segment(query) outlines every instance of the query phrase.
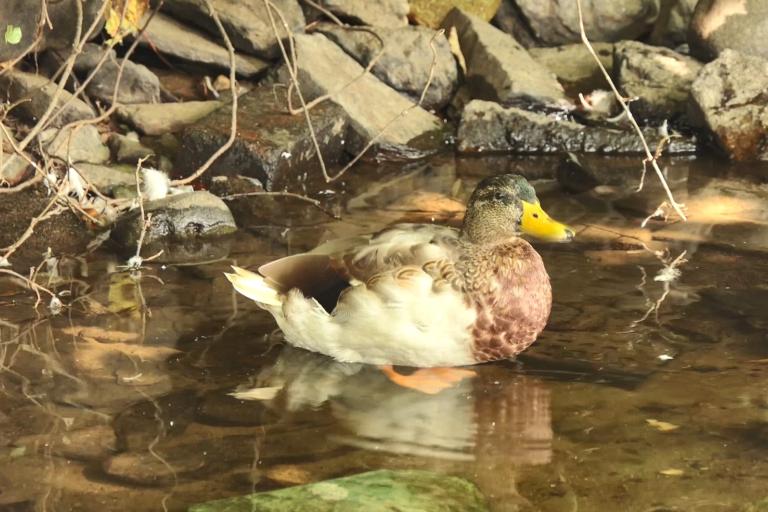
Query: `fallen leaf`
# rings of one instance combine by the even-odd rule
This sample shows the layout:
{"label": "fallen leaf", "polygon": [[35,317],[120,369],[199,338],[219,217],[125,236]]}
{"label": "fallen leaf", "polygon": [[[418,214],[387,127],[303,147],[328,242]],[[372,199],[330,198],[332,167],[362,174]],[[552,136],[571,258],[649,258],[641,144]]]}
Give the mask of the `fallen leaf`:
{"label": "fallen leaf", "polygon": [[684,471],[680,469],[672,468],[668,468],[670,469],[665,469],[660,471],[659,473],[666,476],[682,476],[684,473]]}
{"label": "fallen leaf", "polygon": [[467,67],[465,58],[460,46],[460,44],[456,27],[452,26],[449,31],[447,37],[451,51],[457,60],[459,66],[466,76],[467,71]]}
{"label": "fallen leaf", "polygon": [[650,419],[645,419],[648,425],[660,431],[665,432],[671,431],[675,430],[679,428],[679,426],[671,423],[657,420],[652,418]]}
{"label": "fallen leaf", "polygon": [[106,32],[111,36],[113,40],[120,42],[125,35],[138,32],[140,28],[140,23],[149,6],[149,0],[111,0],[109,6],[105,28]]}
{"label": "fallen leaf", "polygon": [[7,26],[4,38],[6,43],[10,45],[16,45],[21,41],[22,37],[22,32],[21,27],[16,26],[9,24]]}

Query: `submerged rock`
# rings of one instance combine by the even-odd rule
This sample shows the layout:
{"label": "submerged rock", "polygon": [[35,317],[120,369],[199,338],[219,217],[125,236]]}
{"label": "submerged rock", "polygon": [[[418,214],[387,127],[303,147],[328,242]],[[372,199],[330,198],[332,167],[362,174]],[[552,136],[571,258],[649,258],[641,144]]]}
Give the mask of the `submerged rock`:
{"label": "submerged rock", "polygon": [[[457,145],[460,152],[470,153],[488,151],[498,151],[518,153],[544,153],[579,152],[613,154],[632,153],[643,153],[643,146],[634,131],[612,129],[594,126],[588,126],[513,107],[505,108],[495,103],[478,100],[474,100],[467,105],[463,113],[457,136]],[[696,150],[696,142],[683,138],[674,138],[665,151],[667,154],[692,153]],[[662,136],[655,130],[649,129],[644,133],[651,148],[655,148]]]}
{"label": "submerged rock", "polygon": [[[580,92],[587,92],[597,89],[607,87],[606,80],[594,58],[584,44],[576,43],[554,47],[548,47],[532,48],[528,50],[533,59],[553,73],[568,92],[574,96]],[[594,43],[593,46],[603,66],[611,74],[613,67],[613,61],[614,45],[610,43]]]}
{"label": "submerged rock", "polygon": [[[238,103],[238,135],[233,146],[214,163],[208,175],[235,175],[240,174],[256,178],[270,191],[301,179],[301,174],[318,172],[317,156],[304,115],[291,115],[270,87],[261,87],[241,96]],[[181,136],[181,147],[177,159],[177,167],[190,173],[208,159],[230,137],[231,107],[227,106],[218,110],[185,130]],[[347,123],[343,111],[331,102],[324,102],[311,110],[313,127],[325,161],[329,164],[337,162],[343,155],[344,141],[347,135]]]}
{"label": "submerged rock", "polygon": [[[592,0],[582,2],[584,11],[585,29],[590,41],[612,42],[624,39],[634,39],[648,31],[655,21],[659,10],[659,0]],[[537,39],[545,45],[556,45],[581,41],[576,2],[562,2],[558,0],[516,0],[516,4]]]}
{"label": "submerged rock", "polygon": [[[228,234],[237,230],[232,215],[224,202],[215,196],[205,191],[196,191],[188,193],[173,195],[158,200],[146,202],[144,208],[146,214],[152,214],[151,223],[143,240],[147,246],[158,242],[179,241]],[[128,251],[135,250],[142,229],[143,221],[140,217],[140,210],[136,208],[118,220],[111,233],[111,239]]]}
{"label": "submerged rock", "polygon": [[369,512],[383,512],[393,510],[410,510],[424,512],[488,512],[484,499],[475,485],[464,479],[431,472],[415,470],[378,470],[330,480],[266,492],[208,502],[190,507],[190,512],[202,512],[267,510],[274,512],[301,510],[307,512],[328,512],[344,510],[357,510]]}
{"label": "submerged rock", "polygon": [[512,37],[479,18],[455,8],[446,17],[442,26],[447,29],[456,28],[462,50],[467,64],[466,81],[474,98],[489,100],[506,104],[518,100],[531,100],[543,103],[554,104],[567,101],[562,87],[551,72],[534,60]]}
{"label": "submerged rock", "polygon": [[[35,122],[42,117],[56,94],[57,84],[42,76],[15,70],[7,70],[4,74],[0,74],[0,93],[11,102],[20,102],[14,109],[14,113],[18,112],[28,121]],[[68,104],[64,109],[53,109],[61,113],[52,118],[49,127],[59,127],[72,122],[95,117],[95,113],[91,107],[65,90],[58,96],[57,106]]]}
{"label": "submerged rock", "polygon": [[146,135],[161,135],[177,131],[197,121],[221,107],[225,103],[218,101],[192,101],[188,102],[153,104],[138,104],[118,107],[117,116],[123,121],[128,123]]}
{"label": "submerged rock", "polygon": [[[212,41],[210,37],[167,16],[162,13],[157,13],[147,27],[141,40],[141,44],[166,55],[172,56],[182,60],[206,65],[224,71],[229,71],[229,56],[226,48]],[[263,72],[267,69],[269,64],[254,56],[236,54],[236,71],[238,75],[250,78]]]}
{"label": "submerged rock", "polygon": [[[266,3],[261,0],[214,0],[213,5],[234,47],[239,50],[269,59],[277,57],[280,53],[267,10]],[[208,11],[206,0],[166,0],[163,8],[178,18],[203,28],[216,38],[220,38],[220,33]],[[271,0],[275,7],[280,10],[290,30],[295,32],[303,28],[305,24],[303,12],[296,0]],[[278,30],[283,31],[280,19],[273,13]]]}
{"label": "submerged rock", "polygon": [[[107,50],[99,45],[89,43],[84,46],[82,53],[77,57],[74,67],[75,72],[84,77],[88,76],[100,63],[104,59],[96,73],[86,88],[88,95],[107,104],[111,104],[121,64],[118,59],[115,51],[111,49]],[[123,66],[119,89],[117,96],[117,102],[122,104],[145,103],[152,103],[160,100],[160,83],[158,77],[146,67],[128,60]],[[104,52],[108,54],[105,58]]]}
{"label": "submerged rock", "polygon": [[501,0],[410,0],[411,17],[420,25],[424,25],[434,28],[439,28],[447,14],[454,8],[458,8],[485,21],[490,21],[496,13],[501,3]]}
{"label": "submerged rock", "polygon": [[697,121],[703,122],[713,133],[718,143],[732,159],[739,160],[768,159],[768,77],[768,61],[757,57],[744,55],[732,50],[725,50],[718,59],[705,65],[693,83],[691,91],[692,105],[692,117]]}
{"label": "submerged rock", "polygon": [[322,34],[302,35],[295,36],[299,82],[306,99],[310,100],[326,94],[331,94],[329,102],[338,105],[346,113],[354,136],[347,146],[349,152],[354,153],[376,136],[376,147],[404,155],[412,150],[411,140],[443,128],[440,119],[414,104],[370,74],[363,75],[363,69],[358,63]]}
{"label": "submerged rock", "polygon": [[43,131],[38,138],[44,146],[46,151],[50,156],[58,158],[67,163],[78,162],[85,162],[99,164],[109,161],[110,151],[103,143],[98,129],[91,124],[69,128],[59,129],[53,128]]}
{"label": "submerged rock", "polygon": [[[423,107],[430,109],[439,109],[449,102],[457,85],[458,73],[456,63],[447,40],[444,36],[436,37],[436,32],[430,28],[415,26],[408,26],[399,28],[378,28],[372,29],[383,41],[384,45],[382,53],[371,70],[374,75],[393,88],[407,95],[414,101],[418,101],[429,77],[433,59],[432,45],[434,46],[436,59],[432,80],[424,100]],[[318,30],[336,43],[363,66],[367,66],[382,49],[378,39],[369,32],[343,27],[333,24],[323,24]]]}
{"label": "submerged rock", "polygon": [[685,56],[667,48],[652,46],[633,41],[624,41],[616,44],[614,59],[614,72],[619,88],[626,97],[637,97],[638,99],[630,103],[631,111],[640,119],[662,120],[667,119],[674,120],[685,113],[692,83],[701,68],[702,64],[693,58]]}
{"label": "submerged rock", "polygon": [[688,37],[691,53],[702,60],[708,61],[720,55],[724,50],[729,49],[750,55],[768,58],[768,3],[763,0],[702,0],[697,3],[690,25]]}
{"label": "submerged rock", "polygon": [[408,25],[409,4],[408,0],[379,0],[375,1],[365,0],[321,0],[320,4],[334,14],[344,19],[349,19],[359,24],[377,27],[385,27],[394,28]]}

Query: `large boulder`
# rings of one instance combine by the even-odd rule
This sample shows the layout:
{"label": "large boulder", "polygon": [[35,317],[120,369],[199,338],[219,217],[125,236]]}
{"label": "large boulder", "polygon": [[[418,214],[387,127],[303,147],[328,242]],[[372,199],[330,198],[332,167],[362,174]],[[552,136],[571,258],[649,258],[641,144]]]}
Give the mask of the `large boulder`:
{"label": "large boulder", "polygon": [[410,0],[410,15],[418,24],[436,28],[440,27],[446,15],[454,8],[458,8],[485,21],[490,21],[494,16],[498,10],[502,0]]}
{"label": "large boulder", "polygon": [[[245,52],[269,59],[277,57],[280,52],[264,0],[213,0],[213,5],[234,47]],[[220,33],[213,19],[210,15],[205,0],[166,0],[163,8],[178,18],[199,26],[219,39]],[[295,31],[303,29],[305,22],[304,16],[301,8],[296,0],[272,0],[272,4],[281,12],[290,30]],[[273,12],[273,16],[279,31],[283,30],[280,18]]]}
{"label": "large boulder", "polygon": [[[415,26],[408,26],[399,28],[371,28],[384,43],[383,52],[371,70],[374,75],[393,88],[407,95],[413,100],[418,100],[429,77],[434,57],[435,65],[430,86],[425,96],[423,107],[431,109],[439,109],[449,102],[457,85],[458,75],[457,65],[447,40],[444,36],[436,36],[436,32],[430,28]],[[367,66],[382,49],[378,39],[370,32],[343,27],[333,24],[323,24],[318,30],[335,42],[363,66]]]}
{"label": "large boulder", "polygon": [[768,60],[742,54],[733,50],[724,50],[717,59],[705,65],[692,85],[691,93],[692,119],[705,123],[714,135],[719,145],[734,160],[768,160],[768,74]]}
{"label": "large boulder", "polygon": [[[157,13],[147,27],[141,39],[140,44],[160,53],[180,59],[184,61],[202,64],[221,71],[229,71],[229,56],[226,48],[212,41],[210,37],[169,17],[162,13]],[[252,77],[261,73],[266,70],[268,64],[257,57],[246,55],[236,54],[235,66],[237,74],[244,77]]]}
{"label": "large boulder", "polygon": [[[515,107],[505,108],[493,102],[474,100],[465,107],[458,130],[457,141],[458,151],[465,153],[491,152],[532,153],[553,153],[576,152],[612,154],[643,153],[643,147],[640,140],[634,131],[587,126]],[[695,152],[696,146],[693,141],[681,138],[674,138],[666,150],[667,154]],[[644,134],[650,146],[654,149],[663,137],[655,130],[647,129]]]}
{"label": "large boulder", "polygon": [[619,87],[625,97],[638,97],[629,105],[633,112],[639,119],[650,120],[677,119],[686,112],[688,98],[692,83],[701,68],[702,64],[696,60],[667,48],[648,45],[633,41],[625,41],[616,44],[614,56],[614,73]]}
{"label": "large boulder", "polygon": [[[535,61],[542,65],[555,75],[568,93],[574,96],[580,92],[586,93],[595,89],[604,89],[608,86],[605,78],[597,63],[585,45],[582,42],[554,47],[543,47],[531,48],[527,51]],[[610,74],[612,72],[614,47],[613,43],[594,43],[593,46],[601,63]]]}
{"label": "large boulder", "polygon": [[[294,182],[300,175],[319,173],[317,156],[304,115],[291,115],[283,101],[279,101],[271,87],[260,87],[240,97],[238,104],[238,133],[234,145],[215,162],[209,172],[208,176],[223,175],[233,176],[240,174],[258,179],[269,190],[279,189]],[[176,167],[187,173],[194,171],[225,143],[230,134],[231,105],[217,110],[184,130],[181,136],[181,149],[178,153]],[[339,161],[344,153],[344,144],[347,134],[347,121],[343,110],[329,101],[322,103],[311,110],[312,123],[325,162],[331,165]]]}
{"label": "large boulder", "polygon": [[52,128],[42,131],[38,138],[49,156],[57,158],[67,163],[82,162],[101,164],[109,160],[110,153],[108,148],[103,143],[98,129],[92,124],[59,129]]}
{"label": "large boulder", "polygon": [[355,23],[369,26],[394,28],[408,26],[409,0],[379,0],[375,1],[365,0],[322,0],[317,2],[326,9],[337,16]]}
{"label": "large boulder", "polygon": [[683,44],[687,42],[688,32],[689,26],[694,13],[698,0],[662,0],[661,2],[659,15],[653,28],[650,39],[651,44],[673,47]]}
{"label": "large boulder", "polygon": [[567,102],[562,87],[552,73],[534,60],[522,46],[517,43],[512,36],[503,32],[482,19],[458,9],[454,9],[448,14],[443,22],[443,27],[448,30],[455,27],[467,65],[466,80],[473,98],[489,100],[506,104],[522,100],[527,100],[554,105]]}
{"label": "large boulder", "polygon": [[[47,78],[36,74],[13,70],[0,74],[0,93],[12,102],[20,102],[13,111],[19,113],[28,121],[35,122],[42,117],[55,97],[58,86]],[[64,109],[53,109],[61,113],[50,119],[49,126],[57,127],[72,122],[96,117],[92,107],[63,89],[57,99],[56,106],[67,105]]]}
{"label": "large boulder", "polygon": [[701,59],[707,61],[716,57],[728,48],[745,54],[768,58],[768,3],[764,0],[702,0],[697,3],[690,25],[688,37],[691,53]]}
{"label": "large boulder", "polygon": [[[322,34],[302,35],[295,36],[298,76],[300,86],[307,101],[330,93],[329,101],[341,107],[348,117],[352,131],[352,140],[348,141],[347,147],[350,152],[355,153],[375,137],[377,148],[405,155],[412,151],[412,140],[444,128],[440,119],[410,101],[370,74],[363,74],[363,67]],[[287,81],[287,73],[283,69],[283,81]]]}
{"label": "large boulder", "polygon": [[[659,0],[582,0],[586,32],[591,41],[611,42],[639,37],[650,30],[659,13]],[[558,45],[580,41],[577,5],[575,1],[543,0],[516,0],[516,4],[537,39],[544,45]]]}

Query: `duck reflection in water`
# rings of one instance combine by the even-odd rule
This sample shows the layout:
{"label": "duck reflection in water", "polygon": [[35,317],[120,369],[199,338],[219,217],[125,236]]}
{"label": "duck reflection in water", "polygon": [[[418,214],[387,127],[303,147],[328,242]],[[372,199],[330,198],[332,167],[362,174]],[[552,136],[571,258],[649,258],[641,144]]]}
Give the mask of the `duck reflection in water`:
{"label": "duck reflection in water", "polygon": [[[517,372],[506,365],[486,364],[467,371],[465,377],[432,394],[398,385],[392,377],[375,366],[353,363],[340,363],[320,355],[286,346],[274,365],[262,371],[257,380],[258,387],[279,390],[269,402],[273,408],[284,410],[288,416],[311,409],[327,408],[339,425],[332,440],[340,444],[360,449],[367,455],[365,466],[370,469],[381,467],[421,468],[461,474],[473,480],[492,503],[512,504],[521,500],[515,488],[515,474],[520,466],[550,463],[552,438],[549,390],[541,380]],[[241,389],[234,395],[247,398],[249,390]],[[407,375],[408,369],[397,368],[393,370]],[[361,465],[358,457],[352,466]],[[353,472],[362,468],[348,467]]]}

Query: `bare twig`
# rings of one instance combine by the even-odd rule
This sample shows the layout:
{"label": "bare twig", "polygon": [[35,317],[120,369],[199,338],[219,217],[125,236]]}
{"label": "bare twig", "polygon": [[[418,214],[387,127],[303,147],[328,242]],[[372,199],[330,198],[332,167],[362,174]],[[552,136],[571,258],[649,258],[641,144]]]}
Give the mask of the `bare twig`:
{"label": "bare twig", "polygon": [[174,186],[179,186],[189,184],[198,178],[207,171],[210,166],[228,150],[234,143],[236,138],[237,132],[238,88],[236,78],[236,61],[235,50],[227,33],[211,1],[212,0],[204,0],[215,23],[225,43],[228,52],[230,71],[229,75],[231,96],[231,113],[230,134],[226,142],[215,152],[192,174],[183,179],[175,180],[170,183]]}
{"label": "bare twig", "polygon": [[651,151],[640,127],[633,115],[629,107],[627,100],[621,95],[606,69],[603,65],[595,51],[586,34],[583,16],[581,0],[576,0],[578,14],[581,39],[599,67],[614,94],[622,107],[627,118],[630,122],[641,141],[646,155],[646,161],[650,163],[655,171],[663,187],[668,198],[669,203],[682,220],[688,220],[683,211],[681,204],[677,203],[659,166],[656,157]]}

